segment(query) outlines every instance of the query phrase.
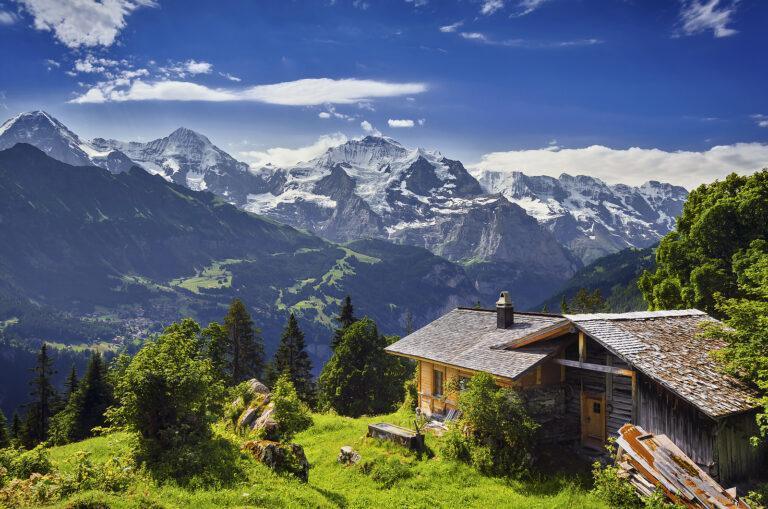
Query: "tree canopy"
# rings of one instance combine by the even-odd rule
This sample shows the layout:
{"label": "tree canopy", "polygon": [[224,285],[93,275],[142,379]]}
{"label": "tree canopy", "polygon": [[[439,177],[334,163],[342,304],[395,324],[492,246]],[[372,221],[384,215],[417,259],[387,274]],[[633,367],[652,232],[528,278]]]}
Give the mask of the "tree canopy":
{"label": "tree canopy", "polygon": [[300,399],[310,405],[314,404],[315,398],[315,389],[311,373],[312,367],[310,359],[305,347],[305,338],[293,313],[291,313],[282,334],[278,348],[268,370],[273,374],[266,382],[273,387],[278,377],[286,374],[294,387]]}

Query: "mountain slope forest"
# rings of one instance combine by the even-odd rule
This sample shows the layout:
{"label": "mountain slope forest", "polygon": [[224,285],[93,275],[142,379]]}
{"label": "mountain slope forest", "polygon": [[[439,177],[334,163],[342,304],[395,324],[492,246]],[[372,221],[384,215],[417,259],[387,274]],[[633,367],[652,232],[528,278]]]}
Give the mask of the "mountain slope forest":
{"label": "mountain slope forest", "polygon": [[603,301],[602,306],[604,311],[621,312],[643,310],[647,309],[647,305],[638,286],[638,281],[643,272],[653,268],[655,261],[654,253],[656,248],[647,248],[641,249],[630,248],[605,256],[591,263],[577,272],[562,289],[543,302],[537,308],[546,309],[552,312],[560,312],[563,303],[572,302],[579,292],[589,292],[593,294],[597,291]]}
{"label": "mountain slope forest", "polygon": [[21,144],[0,153],[0,266],[0,333],[8,339],[34,338],[74,345],[142,336],[186,315],[205,323],[220,319],[234,296],[246,301],[271,353],[275,349],[279,331],[289,311],[294,311],[307,335],[307,349],[318,367],[327,357],[332,316],[345,294],[355,296],[359,314],[371,316],[386,333],[402,334],[407,316],[419,326],[454,306],[474,304],[479,297],[461,267],[417,247],[399,246],[372,239],[340,245],[238,209],[210,193],[192,191],[136,168],[116,175],[95,167],[75,167],[56,161],[30,145]]}

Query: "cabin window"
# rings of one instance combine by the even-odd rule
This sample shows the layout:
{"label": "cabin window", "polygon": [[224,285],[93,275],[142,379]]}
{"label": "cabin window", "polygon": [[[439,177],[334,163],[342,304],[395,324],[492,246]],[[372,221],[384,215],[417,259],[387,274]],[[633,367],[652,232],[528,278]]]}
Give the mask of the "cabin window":
{"label": "cabin window", "polygon": [[439,370],[435,369],[433,372],[433,396],[443,396],[443,372]]}
{"label": "cabin window", "polygon": [[458,379],[458,387],[459,391],[463,391],[467,389],[469,382],[470,378],[466,376],[459,376]]}

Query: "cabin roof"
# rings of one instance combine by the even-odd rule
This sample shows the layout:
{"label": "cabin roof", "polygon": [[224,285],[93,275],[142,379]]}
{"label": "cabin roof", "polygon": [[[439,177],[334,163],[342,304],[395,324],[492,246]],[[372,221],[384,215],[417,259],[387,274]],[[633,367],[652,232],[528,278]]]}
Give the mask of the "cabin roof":
{"label": "cabin roof", "polygon": [[720,340],[700,337],[702,324],[718,322],[701,310],[685,310],[606,314],[565,315],[575,326],[643,373],[713,418],[717,418],[755,408],[754,392],[738,380],[722,373],[710,353],[724,347],[725,343]]}
{"label": "cabin roof", "polygon": [[547,358],[557,353],[562,346],[561,341],[549,341],[541,342],[513,350],[501,350],[492,348],[559,325],[564,325],[568,323],[562,316],[515,312],[515,323],[507,329],[497,329],[496,311],[460,308],[451,311],[386,348],[391,353],[424,359],[476,371],[484,371],[497,376],[514,379],[521,375]]}

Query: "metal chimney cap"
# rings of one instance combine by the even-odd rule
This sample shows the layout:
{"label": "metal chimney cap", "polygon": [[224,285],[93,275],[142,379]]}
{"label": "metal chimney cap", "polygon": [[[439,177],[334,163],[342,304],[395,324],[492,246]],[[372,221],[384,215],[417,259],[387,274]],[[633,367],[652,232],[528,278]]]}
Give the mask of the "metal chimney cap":
{"label": "metal chimney cap", "polygon": [[504,306],[504,307],[513,305],[512,304],[512,303],[509,292],[507,291],[502,291],[498,300],[496,303],[497,306]]}

